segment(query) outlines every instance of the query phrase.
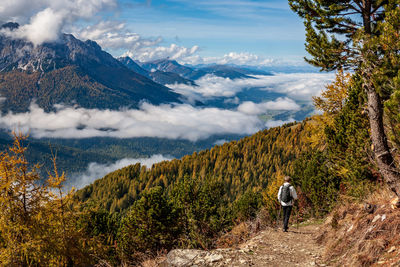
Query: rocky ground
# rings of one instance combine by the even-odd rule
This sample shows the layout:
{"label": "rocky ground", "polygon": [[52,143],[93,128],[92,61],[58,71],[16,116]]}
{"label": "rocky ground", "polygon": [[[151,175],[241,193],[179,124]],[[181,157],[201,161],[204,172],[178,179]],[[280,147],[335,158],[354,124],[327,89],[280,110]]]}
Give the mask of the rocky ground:
{"label": "rocky ground", "polygon": [[160,266],[171,267],[196,266],[200,267],[207,266],[300,266],[328,266],[321,262],[321,257],[323,248],[315,242],[314,238],[315,234],[318,230],[318,226],[312,225],[289,229],[289,232],[285,233],[277,229],[269,228],[259,233],[248,241],[235,248],[218,249],[207,251],[198,250],[180,249],[173,250],[168,253],[167,258]]}

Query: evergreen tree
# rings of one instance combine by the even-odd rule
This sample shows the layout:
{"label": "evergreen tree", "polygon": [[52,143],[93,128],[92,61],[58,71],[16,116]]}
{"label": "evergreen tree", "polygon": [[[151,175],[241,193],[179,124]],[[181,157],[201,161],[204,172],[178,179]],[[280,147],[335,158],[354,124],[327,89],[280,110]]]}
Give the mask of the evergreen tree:
{"label": "evergreen tree", "polygon": [[377,165],[386,182],[395,193],[400,197],[400,174],[394,165],[394,160],[387,141],[383,121],[383,106],[382,99],[385,95],[374,79],[381,66],[376,64],[377,59],[387,56],[376,45],[376,38],[383,34],[378,25],[384,21],[387,14],[399,7],[399,0],[341,0],[337,1],[321,0],[289,0],[290,6],[298,15],[304,19],[306,28],[306,49],[313,58],[305,60],[323,70],[331,70],[345,68],[352,68],[363,77],[362,86],[367,95],[369,121],[374,154]]}
{"label": "evergreen tree", "polygon": [[144,193],[140,200],[136,201],[127,215],[121,222],[121,227],[118,234],[119,246],[123,259],[128,262],[134,263],[138,260],[136,252],[147,253],[155,253],[159,250],[164,249],[171,249],[176,241],[177,232],[176,213],[172,205],[167,199],[161,187],[155,187]]}

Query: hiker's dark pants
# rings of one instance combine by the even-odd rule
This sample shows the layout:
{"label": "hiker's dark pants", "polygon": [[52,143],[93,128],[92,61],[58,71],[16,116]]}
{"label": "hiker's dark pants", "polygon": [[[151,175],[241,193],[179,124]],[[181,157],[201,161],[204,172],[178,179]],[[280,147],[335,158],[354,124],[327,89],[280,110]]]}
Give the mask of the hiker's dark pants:
{"label": "hiker's dark pants", "polygon": [[292,206],[282,206],[283,210],[283,229],[286,230],[288,229],[288,224],[292,208]]}

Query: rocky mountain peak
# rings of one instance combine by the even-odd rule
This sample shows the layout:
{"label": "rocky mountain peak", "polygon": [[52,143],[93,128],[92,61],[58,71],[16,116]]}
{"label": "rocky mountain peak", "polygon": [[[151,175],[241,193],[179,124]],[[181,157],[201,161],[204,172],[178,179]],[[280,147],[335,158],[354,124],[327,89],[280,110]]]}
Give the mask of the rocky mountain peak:
{"label": "rocky mountain peak", "polygon": [[18,23],[14,22],[8,22],[6,23],[2,25],[1,25],[0,29],[5,29],[14,30],[18,28],[19,28],[20,25]]}
{"label": "rocky mountain peak", "polygon": [[[45,43],[41,45],[35,46],[31,43],[22,39],[14,39],[4,35],[0,35],[0,72],[8,71],[18,69],[23,71],[34,72],[38,71],[45,72],[61,68],[70,65],[77,65],[84,68],[89,68],[94,64],[102,64],[110,67],[123,68],[123,66],[109,54],[101,49],[97,43],[89,40],[84,42],[75,38],[72,34],[62,34],[57,42]],[[5,27],[9,28],[11,27],[15,28],[19,24],[13,23],[7,23]]]}

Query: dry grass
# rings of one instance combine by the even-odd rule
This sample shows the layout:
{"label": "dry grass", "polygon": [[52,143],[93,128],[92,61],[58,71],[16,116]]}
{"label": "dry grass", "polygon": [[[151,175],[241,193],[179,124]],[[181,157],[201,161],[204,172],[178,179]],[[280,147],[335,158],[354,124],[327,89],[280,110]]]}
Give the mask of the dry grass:
{"label": "dry grass", "polygon": [[254,220],[240,223],[233,227],[233,229],[227,233],[223,235],[217,240],[216,245],[219,248],[225,248],[234,247],[250,239],[254,235],[268,226],[271,226],[267,223],[270,221],[268,213],[266,209],[261,209]]}
{"label": "dry grass", "polygon": [[159,256],[153,259],[149,259],[141,263],[141,267],[156,267],[160,266],[160,264],[166,260],[166,256]]}
{"label": "dry grass", "polygon": [[217,241],[217,247],[220,248],[227,248],[236,246],[249,238],[251,234],[250,224],[246,222],[243,222],[233,227],[233,229],[229,232],[221,236]]}
{"label": "dry grass", "polygon": [[372,205],[374,209],[366,209],[366,206],[362,204],[346,204],[335,209],[327,219],[317,239],[318,242],[325,244],[326,248],[324,256],[326,261],[330,262],[334,266],[371,266],[377,264],[377,266],[400,266],[400,209],[392,209],[390,203],[392,196],[391,192],[385,189],[383,189],[374,193],[366,199],[366,202]]}

